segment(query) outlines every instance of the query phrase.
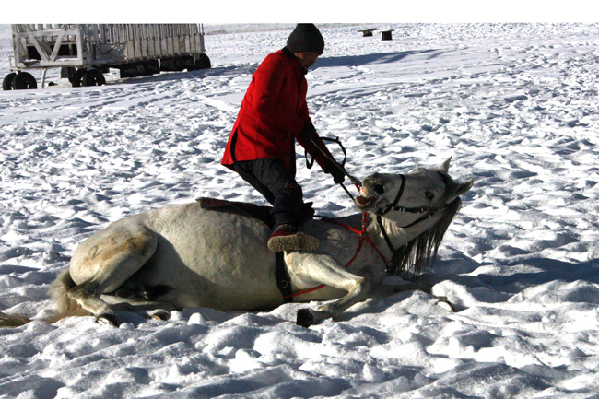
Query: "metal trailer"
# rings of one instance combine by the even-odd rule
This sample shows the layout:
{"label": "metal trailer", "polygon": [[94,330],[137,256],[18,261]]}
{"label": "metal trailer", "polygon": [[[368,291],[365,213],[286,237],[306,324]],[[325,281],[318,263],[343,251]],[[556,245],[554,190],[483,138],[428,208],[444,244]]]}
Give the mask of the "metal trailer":
{"label": "metal trailer", "polygon": [[162,71],[189,71],[211,67],[210,62],[205,50],[203,25],[197,24],[12,24],[14,57],[9,57],[9,68],[11,72],[3,80],[3,90],[37,88],[36,79],[26,69],[41,69],[41,87],[43,87],[47,68],[61,67],[61,77],[68,78],[73,87],[88,86],[99,86],[107,83],[102,73],[108,73],[110,67],[120,69],[120,77],[146,76],[157,74]]}

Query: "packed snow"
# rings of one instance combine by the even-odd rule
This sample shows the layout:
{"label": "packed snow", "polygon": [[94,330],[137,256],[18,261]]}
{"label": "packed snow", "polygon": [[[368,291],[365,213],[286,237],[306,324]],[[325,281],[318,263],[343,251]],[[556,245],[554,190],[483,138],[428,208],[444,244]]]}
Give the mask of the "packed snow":
{"label": "packed snow", "polygon": [[[476,179],[473,189],[463,197],[463,207],[447,233],[429,279],[433,295],[446,297],[454,304],[455,313],[437,305],[436,298],[421,291],[408,291],[354,305],[342,320],[305,328],[294,325],[296,310],[320,305],[291,303],[265,313],[221,312],[198,307],[173,313],[171,321],[149,321],[131,314],[119,329],[96,323],[93,317],[70,317],[50,325],[41,321],[53,308],[46,289],[68,262],[77,244],[94,232],[127,215],[204,196],[263,204],[263,198],[219,163],[245,91],[257,66],[267,54],[283,47],[292,27],[207,26],[206,47],[214,68],[188,73],[164,73],[151,77],[122,79],[112,70],[106,86],[74,89],[53,70],[48,73],[49,88],[0,92],[0,310],[34,318],[28,325],[0,330],[0,398],[296,398],[319,397],[360,398],[598,398],[599,386],[599,272],[598,261],[599,137],[599,24],[450,24],[366,24],[351,26],[320,26],[326,41],[325,52],[308,75],[308,102],[316,129],[324,136],[339,137],[347,148],[349,173],[361,179],[374,171],[399,173],[439,164],[451,156],[454,180]],[[343,216],[357,212],[347,194],[319,169],[307,170],[300,157],[298,179],[319,215]],[[8,74],[8,56],[12,54],[9,25],[0,26],[0,76]],[[393,41],[382,41],[380,31],[362,38],[362,28],[393,28]],[[343,157],[339,148],[331,147],[336,156]]]}

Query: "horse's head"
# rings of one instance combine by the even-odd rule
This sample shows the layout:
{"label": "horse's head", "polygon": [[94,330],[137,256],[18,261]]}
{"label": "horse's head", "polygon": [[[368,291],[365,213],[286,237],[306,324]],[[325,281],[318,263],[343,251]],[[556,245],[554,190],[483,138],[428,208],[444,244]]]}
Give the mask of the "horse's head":
{"label": "horse's head", "polygon": [[398,219],[391,213],[410,213],[414,215],[430,213],[443,208],[450,204],[459,196],[470,190],[473,184],[472,180],[462,183],[454,182],[448,173],[451,159],[447,159],[438,169],[417,169],[405,174],[392,174],[374,173],[363,181],[360,193],[355,202],[360,211],[375,213],[393,220]]}
{"label": "horse's head", "polygon": [[388,174],[374,173],[363,181],[360,193],[355,202],[360,211],[372,213],[387,220],[386,225],[393,230],[389,233],[404,237],[403,244],[394,251],[393,260],[388,266],[388,274],[414,277],[433,263],[438,249],[445,232],[451,223],[461,204],[459,196],[470,190],[473,184],[472,180],[462,183],[454,182],[448,173],[451,159],[447,159],[438,169],[417,169],[405,174]]}

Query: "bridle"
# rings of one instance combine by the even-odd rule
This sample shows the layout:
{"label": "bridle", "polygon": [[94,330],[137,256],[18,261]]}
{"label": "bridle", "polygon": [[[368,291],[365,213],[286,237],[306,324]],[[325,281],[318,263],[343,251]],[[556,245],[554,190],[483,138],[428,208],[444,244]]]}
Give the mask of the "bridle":
{"label": "bridle", "polygon": [[[436,215],[437,212],[446,208],[450,205],[448,204],[438,207],[401,207],[397,205],[404,193],[406,181],[405,175],[401,174],[400,176],[402,181],[400,188],[392,203],[388,204],[384,207],[380,208],[375,213],[380,225],[381,223],[381,217],[391,211],[419,214],[426,214],[413,222],[400,228],[407,228],[412,227]],[[439,171],[438,172],[447,189],[449,182],[449,177],[445,174]]]}
{"label": "bridle", "polygon": [[[392,254],[395,254],[395,249],[382,223],[382,216],[391,211],[397,211],[413,213],[427,213],[426,215],[419,218],[415,221],[401,228],[409,228],[427,219],[432,217],[438,212],[448,207],[449,204],[434,208],[426,207],[411,208],[403,207],[398,207],[397,204],[401,198],[405,190],[405,185],[406,179],[403,174],[401,175],[402,183],[398,192],[392,204],[389,204],[375,213],[384,239]],[[367,212],[362,212],[362,226],[361,230],[349,226],[327,217],[322,217],[322,220],[339,226],[352,231],[360,236],[356,252],[352,258],[346,263],[345,268],[349,267],[359,255],[365,242],[369,243],[372,248],[379,256],[384,264],[388,267],[389,262],[377,247],[375,243],[369,236],[367,232],[368,225],[367,220]],[[323,288],[326,285],[322,284],[316,287],[305,289],[295,293],[284,296],[285,301],[290,301],[295,297]],[[439,173],[446,186],[446,192],[449,184],[449,177],[439,171]],[[356,184],[357,189],[359,184]]]}
{"label": "bridle", "polygon": [[[391,211],[426,214],[411,223],[400,228],[407,228],[412,227],[436,215],[440,211],[448,207],[450,203],[436,208],[428,207],[403,207],[397,206],[405,191],[406,179],[405,174],[400,174],[402,182],[399,190],[392,203],[388,204],[383,208],[379,208],[375,213],[385,239],[393,253],[393,247],[382,224],[382,216]],[[345,164],[347,159],[346,155],[346,150],[337,137],[335,138],[321,137],[321,140],[334,142],[340,146],[344,154],[344,158],[341,164],[337,163],[334,158],[329,157],[318,145],[313,139],[312,144],[321,151],[323,155],[335,164],[354,184],[358,190],[362,184],[359,180],[348,173],[345,168]],[[445,184],[447,192],[449,185],[450,179],[448,175],[438,170],[439,175]],[[339,183],[351,199],[355,201],[353,196],[343,183]],[[306,161],[308,169],[312,167],[314,159],[310,163],[308,160],[308,153],[306,149]],[[386,199],[382,196],[381,199]]]}
{"label": "bridle", "polygon": [[[402,181],[400,188],[393,202],[380,209],[376,213],[380,225],[380,218],[390,211],[395,211],[413,213],[428,213],[415,221],[401,228],[409,228],[425,220],[434,216],[437,212],[446,208],[450,205],[449,203],[443,206],[434,208],[428,207],[401,207],[397,206],[405,190],[406,178],[404,174],[400,174]],[[338,138],[320,137],[321,141],[329,141],[338,144],[344,153],[344,158],[341,164],[337,163],[334,158],[332,158],[322,150],[316,141],[312,139],[311,142],[316,148],[318,148],[325,157],[334,163],[354,184],[358,190],[362,183],[356,178],[348,173],[345,168],[345,164],[347,159],[347,154],[346,150]],[[438,172],[446,187],[446,192],[449,185],[450,179],[445,173]],[[306,164],[308,169],[311,169],[314,159],[310,162],[308,159],[308,153],[306,148]],[[356,200],[343,183],[339,183],[351,199]]]}
{"label": "bridle", "polygon": [[[435,216],[440,211],[448,207],[450,203],[437,207],[401,207],[397,205],[404,193],[406,180],[405,175],[401,174],[400,176],[402,181],[400,188],[393,201],[391,204],[387,204],[384,208],[380,208],[375,213],[377,216],[377,222],[381,230],[383,237],[391,252],[394,253],[395,251],[394,247],[386,231],[382,222],[382,217],[386,214],[391,211],[413,213],[424,213],[426,214],[405,226],[399,228],[410,228],[426,220]],[[438,172],[446,187],[446,192],[449,185],[449,177],[445,174],[439,171]]]}

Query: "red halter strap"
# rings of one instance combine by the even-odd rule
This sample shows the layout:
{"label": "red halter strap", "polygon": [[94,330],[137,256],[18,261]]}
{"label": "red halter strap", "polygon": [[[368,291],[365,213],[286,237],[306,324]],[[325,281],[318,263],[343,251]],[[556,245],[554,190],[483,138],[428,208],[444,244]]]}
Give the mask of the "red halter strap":
{"label": "red halter strap", "polygon": [[[362,212],[362,231],[351,227],[332,219],[325,217],[321,219],[330,223],[334,224],[352,231],[358,234],[360,238],[357,250],[355,254],[348,262],[345,266],[346,268],[356,259],[362,248],[364,241],[367,241],[378,254],[381,258],[384,264],[388,264],[387,263],[386,259],[378,249],[376,245],[369,236],[367,232],[367,216],[366,212]],[[293,297],[308,293],[325,287],[324,284],[317,287],[306,289],[298,292],[291,295]]]}

